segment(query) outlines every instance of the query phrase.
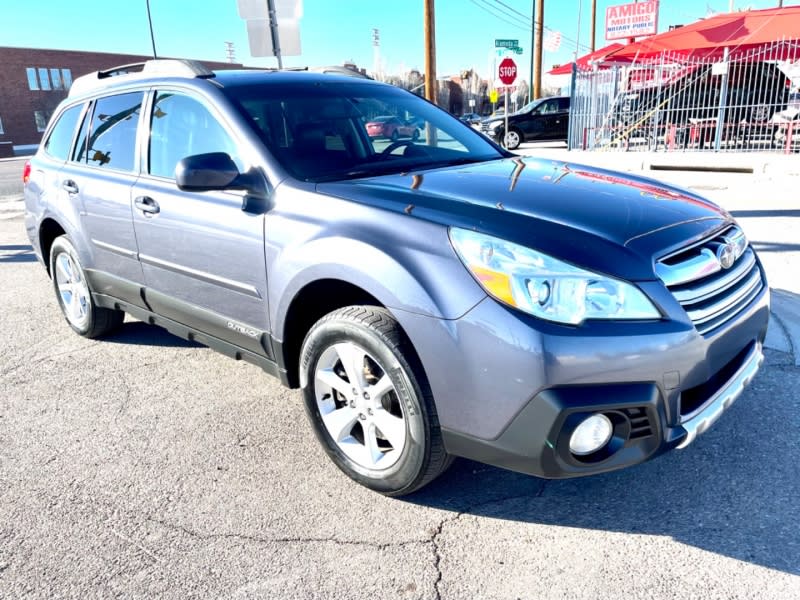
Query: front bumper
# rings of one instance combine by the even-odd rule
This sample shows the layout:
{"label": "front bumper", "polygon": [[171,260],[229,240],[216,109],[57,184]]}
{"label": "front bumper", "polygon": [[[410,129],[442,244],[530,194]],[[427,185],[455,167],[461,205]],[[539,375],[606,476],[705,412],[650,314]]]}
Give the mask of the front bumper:
{"label": "front bumper", "polygon": [[[445,431],[445,442],[448,452],[482,462],[537,476],[556,479],[588,475],[615,470],[643,462],[673,448],[685,448],[710,427],[732,405],[756,374],[763,360],[760,342],[754,342],[744,355],[744,359],[732,377],[692,416],[673,426],[667,424],[665,403],[656,385],[644,383],[597,386],[581,386],[552,389],[540,393],[528,404],[501,436],[494,440],[482,440],[452,431]],[[584,417],[600,412],[612,418],[614,425],[612,438],[604,449],[587,457],[578,457],[569,452],[569,437],[576,426]]]}
{"label": "front bumper", "polygon": [[[684,447],[709,428],[734,401],[757,372],[763,358],[761,348],[769,319],[769,293],[766,284],[758,295],[731,320],[714,331],[701,335],[674,301],[665,320],[648,323],[588,323],[576,328],[547,324],[486,299],[458,321],[438,321],[406,314],[398,317],[420,355],[433,392],[446,447],[449,453],[521,472],[549,478],[575,477],[614,470],[645,461],[675,447]],[[614,427],[610,450],[579,458],[569,452],[570,433],[587,416],[599,411],[611,417]],[[666,307],[671,295],[658,283],[647,292]]]}

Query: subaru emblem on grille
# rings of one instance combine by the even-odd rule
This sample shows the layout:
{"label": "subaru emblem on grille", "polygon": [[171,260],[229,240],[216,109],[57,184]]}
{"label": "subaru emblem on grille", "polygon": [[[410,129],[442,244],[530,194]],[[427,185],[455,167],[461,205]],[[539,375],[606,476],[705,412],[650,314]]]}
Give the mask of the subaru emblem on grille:
{"label": "subaru emblem on grille", "polygon": [[734,263],[736,258],[734,245],[730,243],[720,245],[717,249],[716,256],[722,269],[729,269]]}

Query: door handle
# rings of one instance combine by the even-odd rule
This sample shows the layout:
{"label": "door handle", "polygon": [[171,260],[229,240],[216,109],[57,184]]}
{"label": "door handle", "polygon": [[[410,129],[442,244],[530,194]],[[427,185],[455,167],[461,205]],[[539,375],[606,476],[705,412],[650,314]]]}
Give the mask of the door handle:
{"label": "door handle", "polygon": [[72,179],[67,179],[62,182],[62,188],[70,194],[76,194],[80,191],[77,185]]}
{"label": "door handle", "polygon": [[134,203],[135,207],[145,213],[150,214],[156,214],[160,212],[160,208],[157,202],[153,199],[149,197],[145,196],[142,196],[135,198]]}

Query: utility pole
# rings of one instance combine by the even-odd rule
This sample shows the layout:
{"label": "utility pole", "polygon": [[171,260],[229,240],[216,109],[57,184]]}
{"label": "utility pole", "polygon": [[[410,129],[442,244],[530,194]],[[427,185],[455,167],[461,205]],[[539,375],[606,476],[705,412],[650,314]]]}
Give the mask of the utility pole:
{"label": "utility pole", "polygon": [[536,6],[534,26],[535,28],[534,54],[534,66],[533,95],[533,99],[537,99],[541,97],[541,86],[542,54],[543,25],[544,17],[544,0],[536,0]]}
{"label": "utility pole", "polygon": [[591,39],[590,50],[592,52],[594,52],[596,48],[595,45],[596,19],[597,0],[592,0],[591,17],[591,34],[590,41]]}
{"label": "utility pole", "polygon": [[536,12],[535,8],[536,4],[536,0],[531,0],[531,48],[532,50],[531,55],[530,70],[528,96],[528,103],[534,99],[533,95],[534,83],[534,66],[535,60],[533,54],[533,49],[535,46],[535,32]]}
{"label": "utility pole", "polygon": [[424,27],[425,49],[425,95],[428,100],[436,105],[437,102],[436,73],[435,46],[435,21],[434,0],[424,0]]}

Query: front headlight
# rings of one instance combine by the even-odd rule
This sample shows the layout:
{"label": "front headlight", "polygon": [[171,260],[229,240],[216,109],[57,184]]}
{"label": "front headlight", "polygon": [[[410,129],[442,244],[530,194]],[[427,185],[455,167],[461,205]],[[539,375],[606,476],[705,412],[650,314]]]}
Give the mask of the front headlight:
{"label": "front headlight", "polygon": [[503,120],[497,120],[499,121],[490,122],[489,125],[489,129],[493,131],[495,131],[500,128],[504,124]]}
{"label": "front headlight", "polygon": [[661,315],[648,298],[636,287],[629,283],[581,269],[529,248],[490,236],[458,228],[450,228],[450,239],[460,259],[490,296],[539,318],[562,323],[576,325],[587,319],[659,319]]}

